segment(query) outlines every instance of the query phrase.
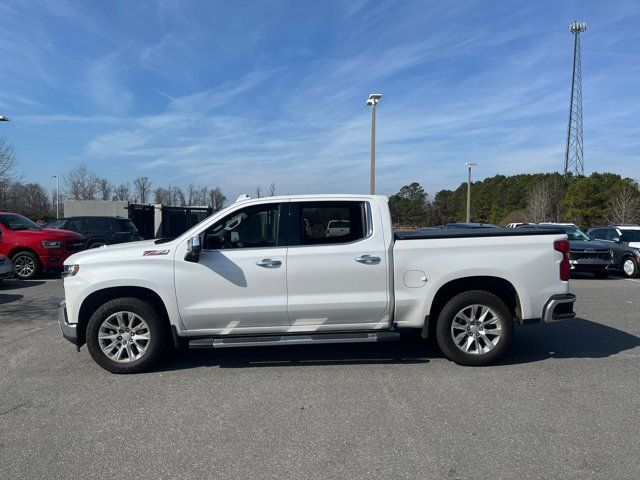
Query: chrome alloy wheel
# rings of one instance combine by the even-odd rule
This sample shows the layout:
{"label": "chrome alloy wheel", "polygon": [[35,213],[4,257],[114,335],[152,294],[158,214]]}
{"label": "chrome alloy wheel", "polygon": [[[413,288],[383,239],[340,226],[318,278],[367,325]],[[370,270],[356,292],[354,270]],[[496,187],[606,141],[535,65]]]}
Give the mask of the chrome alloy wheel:
{"label": "chrome alloy wheel", "polygon": [[36,265],[34,259],[28,255],[23,255],[19,254],[14,257],[13,261],[15,269],[15,273],[22,278],[28,277],[32,275],[36,269]]}
{"label": "chrome alloy wheel", "polygon": [[485,354],[493,350],[500,340],[502,332],[501,321],[493,310],[484,305],[474,304],[465,307],[457,313],[451,325],[451,333],[453,341],[457,348],[466,353],[473,354]]}
{"label": "chrome alloy wheel", "polygon": [[634,274],[635,270],[634,260],[630,258],[629,258],[624,261],[623,266],[624,273],[629,277],[630,277]]}
{"label": "chrome alloy wheel", "polygon": [[100,347],[103,353],[111,360],[121,363],[125,363],[132,362],[141,358],[145,354],[150,341],[150,331],[146,322],[138,315],[134,313],[122,311],[113,314],[103,321],[98,332],[98,338]]}

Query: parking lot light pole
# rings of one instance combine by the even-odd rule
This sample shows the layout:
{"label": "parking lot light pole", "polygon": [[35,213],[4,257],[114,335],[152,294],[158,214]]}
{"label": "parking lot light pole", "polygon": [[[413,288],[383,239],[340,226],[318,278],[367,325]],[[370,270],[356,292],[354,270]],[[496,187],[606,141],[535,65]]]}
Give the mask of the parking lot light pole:
{"label": "parking lot light pole", "polygon": [[366,102],[366,105],[371,107],[371,143],[370,150],[371,148],[370,171],[370,194],[373,195],[375,194],[375,131],[376,111],[376,107],[378,103],[382,96],[382,94],[370,94]]}
{"label": "parking lot light pole", "polygon": [[471,163],[467,162],[464,164],[468,167],[467,190],[467,200],[466,219],[466,223],[470,223],[471,213],[471,170],[472,166],[478,166],[478,163]]}
{"label": "parking lot light pole", "polygon": [[56,179],[56,219],[60,218],[59,217],[59,179],[58,175],[55,175],[51,177]]}

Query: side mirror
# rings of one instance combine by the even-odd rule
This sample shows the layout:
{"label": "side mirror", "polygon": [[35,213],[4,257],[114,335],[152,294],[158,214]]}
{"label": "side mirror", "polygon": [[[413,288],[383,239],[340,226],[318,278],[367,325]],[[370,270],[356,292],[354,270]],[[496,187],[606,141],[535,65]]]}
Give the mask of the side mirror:
{"label": "side mirror", "polygon": [[197,263],[199,261],[199,257],[202,250],[199,236],[195,236],[188,239],[187,244],[187,251],[185,256],[185,260],[191,262]]}
{"label": "side mirror", "polygon": [[617,237],[613,237],[612,240],[616,243],[620,243],[622,242],[621,238],[616,236]]}

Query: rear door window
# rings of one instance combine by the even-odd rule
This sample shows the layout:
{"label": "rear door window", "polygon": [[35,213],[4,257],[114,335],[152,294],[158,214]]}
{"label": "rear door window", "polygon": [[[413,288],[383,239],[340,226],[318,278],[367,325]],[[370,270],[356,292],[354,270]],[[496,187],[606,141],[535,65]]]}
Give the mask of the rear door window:
{"label": "rear door window", "polygon": [[319,201],[315,202],[306,202],[294,203],[293,213],[296,217],[296,221],[292,222],[296,230],[292,232],[291,244],[310,245],[333,244],[352,242],[362,239],[367,235],[365,207],[365,203],[358,201]]}

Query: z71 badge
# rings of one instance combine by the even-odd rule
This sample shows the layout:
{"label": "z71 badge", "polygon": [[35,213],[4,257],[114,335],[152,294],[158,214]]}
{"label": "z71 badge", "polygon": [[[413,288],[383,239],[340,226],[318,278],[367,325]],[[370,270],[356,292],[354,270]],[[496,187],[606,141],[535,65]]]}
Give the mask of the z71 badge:
{"label": "z71 badge", "polygon": [[165,255],[169,254],[170,250],[168,249],[164,249],[166,250],[148,250],[143,252],[143,256],[150,256]]}

